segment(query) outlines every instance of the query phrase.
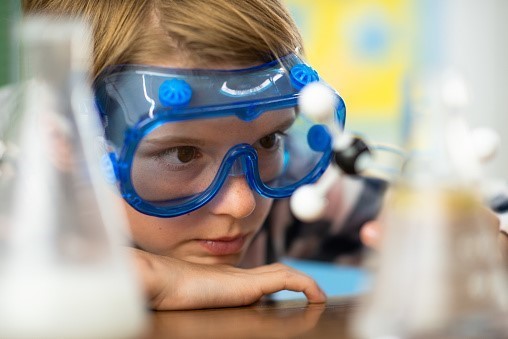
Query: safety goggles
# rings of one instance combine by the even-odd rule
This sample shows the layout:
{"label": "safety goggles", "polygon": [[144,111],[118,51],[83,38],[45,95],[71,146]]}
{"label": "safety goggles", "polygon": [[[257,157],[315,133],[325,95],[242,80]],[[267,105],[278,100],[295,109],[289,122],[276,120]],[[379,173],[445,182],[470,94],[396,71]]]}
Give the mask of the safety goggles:
{"label": "safety goggles", "polygon": [[[161,217],[174,217],[198,209],[212,199],[230,176],[243,176],[254,191],[267,198],[287,198],[299,186],[316,181],[329,164],[332,155],[331,138],[325,126],[316,123],[298,111],[297,102],[300,90],[308,83],[321,80],[316,72],[296,55],[292,54],[259,66],[234,70],[178,69],[136,65],[115,66],[105,70],[95,82],[96,99],[103,121],[116,177],[125,200],[141,213]],[[343,127],[345,119],[345,104],[337,93],[338,103],[335,112],[335,121]]]}

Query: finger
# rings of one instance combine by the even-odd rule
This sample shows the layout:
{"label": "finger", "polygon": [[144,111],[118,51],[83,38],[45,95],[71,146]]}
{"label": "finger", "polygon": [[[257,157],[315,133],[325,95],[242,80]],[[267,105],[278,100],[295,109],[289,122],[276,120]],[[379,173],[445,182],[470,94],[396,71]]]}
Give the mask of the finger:
{"label": "finger", "polygon": [[288,290],[298,292],[303,292],[310,303],[324,303],[326,300],[326,296],[316,282],[311,278],[295,270],[285,268],[280,270],[267,272],[257,276],[258,282],[260,284],[260,288],[263,295],[274,293],[284,290]]}
{"label": "finger", "polygon": [[376,221],[370,221],[363,225],[360,231],[360,238],[363,244],[371,248],[379,249],[381,242],[381,226],[379,221],[375,220]]}

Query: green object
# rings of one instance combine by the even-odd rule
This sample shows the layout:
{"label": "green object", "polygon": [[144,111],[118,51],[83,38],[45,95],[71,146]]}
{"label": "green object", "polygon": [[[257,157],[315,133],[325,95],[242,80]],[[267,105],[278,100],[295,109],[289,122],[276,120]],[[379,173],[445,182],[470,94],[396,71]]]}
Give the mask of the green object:
{"label": "green object", "polygon": [[19,1],[15,0],[8,1],[0,1],[0,87],[10,82],[17,80],[18,76],[17,51],[17,43],[12,38],[12,30],[19,17],[20,9]]}

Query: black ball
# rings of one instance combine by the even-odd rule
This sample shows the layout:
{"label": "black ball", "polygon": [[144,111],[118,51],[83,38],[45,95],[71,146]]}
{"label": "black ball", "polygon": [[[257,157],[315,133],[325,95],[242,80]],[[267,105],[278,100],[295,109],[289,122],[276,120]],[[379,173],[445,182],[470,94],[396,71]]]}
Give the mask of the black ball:
{"label": "black ball", "polygon": [[334,150],[334,161],[344,173],[351,175],[358,175],[360,171],[356,167],[358,157],[366,152],[371,153],[371,152],[367,144],[359,137],[352,137],[351,144],[347,148],[337,151]]}

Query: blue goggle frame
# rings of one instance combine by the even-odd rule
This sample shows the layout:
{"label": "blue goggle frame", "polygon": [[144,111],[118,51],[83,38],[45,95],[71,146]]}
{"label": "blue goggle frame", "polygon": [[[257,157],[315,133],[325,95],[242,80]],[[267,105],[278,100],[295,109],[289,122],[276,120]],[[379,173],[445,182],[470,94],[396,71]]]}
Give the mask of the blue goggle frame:
{"label": "blue goggle frame", "polygon": [[[113,164],[122,195],[129,204],[140,212],[157,217],[172,217],[188,213],[201,207],[208,202],[217,194],[227,178],[234,163],[240,159],[247,182],[251,188],[262,196],[269,198],[282,198],[290,196],[298,187],[316,181],[329,165],[332,155],[331,142],[325,142],[321,147],[322,157],[313,169],[302,179],[288,186],[277,188],[269,187],[260,179],[257,164],[257,154],[253,147],[247,144],[240,144],[233,147],[227,152],[215,178],[206,190],[179,204],[166,205],[162,202],[145,201],[138,195],[132,182],[131,168],[137,147],[143,138],[159,127],[170,122],[231,116],[235,116],[245,121],[254,120],[264,112],[296,107],[300,90],[308,83],[321,80],[316,71],[302,61],[298,56],[293,54],[259,66],[239,70],[176,69],[137,65],[116,66],[106,70],[98,77],[95,86],[97,104],[105,126],[106,137],[112,147],[121,152],[112,156]],[[338,103],[335,113],[336,122],[343,128],[346,114],[344,102],[337,93]],[[326,129],[321,128],[317,134],[318,138],[329,140],[331,136],[326,135]],[[233,80],[240,84],[241,89],[231,89],[228,84]],[[309,139],[309,143],[316,143]]]}

